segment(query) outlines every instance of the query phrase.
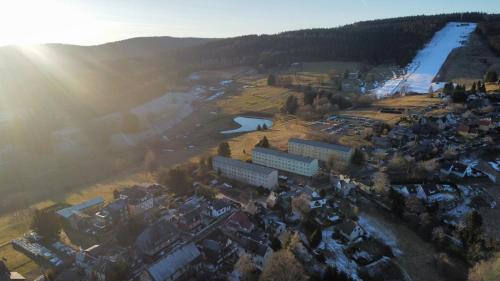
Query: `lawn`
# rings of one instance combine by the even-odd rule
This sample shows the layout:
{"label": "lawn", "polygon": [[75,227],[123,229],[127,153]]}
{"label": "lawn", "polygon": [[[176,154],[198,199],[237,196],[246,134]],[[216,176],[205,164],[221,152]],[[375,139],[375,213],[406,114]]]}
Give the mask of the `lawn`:
{"label": "lawn", "polygon": [[356,110],[343,111],[342,113],[343,115],[347,115],[363,117],[372,119],[385,122],[391,124],[393,124],[400,120],[401,115],[399,114],[381,113],[378,109],[372,108],[368,109]]}
{"label": "lawn", "polygon": [[[251,152],[257,143],[265,136],[267,137],[271,146],[277,149],[286,150],[287,148],[288,138],[302,138],[306,137],[313,132],[304,122],[296,119],[290,119],[280,115],[277,115],[273,120],[273,125],[271,129],[264,131],[257,131],[244,134],[235,137],[228,140],[230,145],[233,158],[244,160],[251,159]],[[217,147],[212,148],[212,153],[216,153]]]}
{"label": "lawn", "polygon": [[437,98],[430,97],[427,95],[407,95],[409,96],[396,97],[392,97],[381,99],[377,101],[373,104],[374,106],[387,107],[424,107],[436,104],[441,102],[441,99]]}
{"label": "lawn", "polygon": [[261,79],[250,85],[252,87],[243,89],[242,92],[235,95],[231,95],[217,101],[217,106],[222,109],[223,112],[229,114],[238,114],[246,112],[258,112],[271,114],[278,113],[280,109],[283,105],[286,99],[292,92],[285,88],[268,86],[263,83]]}

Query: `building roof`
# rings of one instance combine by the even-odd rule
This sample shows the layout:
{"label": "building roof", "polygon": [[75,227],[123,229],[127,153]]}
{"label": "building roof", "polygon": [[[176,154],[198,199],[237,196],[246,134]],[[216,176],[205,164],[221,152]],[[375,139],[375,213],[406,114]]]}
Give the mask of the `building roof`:
{"label": "building roof", "polygon": [[104,200],[103,197],[99,196],[99,197],[86,201],[77,205],[76,205],[62,209],[56,212],[59,215],[66,219],[70,217],[74,214],[85,210],[89,208],[100,204],[104,204]]}
{"label": "building roof", "polygon": [[344,152],[348,152],[352,150],[352,148],[347,146],[336,144],[327,143],[318,141],[311,140],[307,140],[301,139],[293,138],[288,140],[289,143],[296,143],[313,146],[330,149],[332,150],[336,150]]}
{"label": "building roof", "polygon": [[253,229],[254,225],[250,220],[248,216],[243,212],[239,211],[232,214],[226,222],[226,225],[232,228],[236,228],[243,229],[250,231]]}
{"label": "building roof", "polygon": [[211,202],[211,205],[214,210],[220,210],[227,207],[229,207],[232,205],[226,200],[220,199],[216,199]]}
{"label": "building roof", "polygon": [[235,237],[234,239],[237,244],[248,252],[250,252],[255,255],[257,255],[263,257],[265,256],[268,250],[268,246],[264,244],[258,242],[252,239],[242,236],[240,237]]}
{"label": "building roof", "polygon": [[154,264],[147,269],[148,272],[154,281],[161,281],[166,280],[173,275],[182,268],[188,265],[200,256],[200,252],[194,243],[190,243],[165,257]]}
{"label": "building roof", "polygon": [[106,207],[106,209],[114,211],[119,211],[123,209],[126,209],[127,207],[126,201],[123,199],[117,199],[109,203]]}
{"label": "building roof", "polygon": [[341,223],[336,226],[341,232],[347,235],[350,235],[358,225],[357,223],[352,220],[345,220],[345,221]]}
{"label": "building roof", "polygon": [[277,170],[266,167],[254,164],[241,161],[225,157],[219,156],[217,156],[213,158],[214,163],[215,162],[219,162],[228,165],[237,167],[243,169],[252,171],[261,174],[269,175]]}
{"label": "building roof", "polygon": [[307,157],[299,155],[291,154],[277,150],[265,148],[257,147],[255,148],[254,148],[253,152],[258,152],[260,153],[273,155],[279,157],[286,158],[301,162],[308,163],[308,164],[317,160],[310,157]]}
{"label": "building roof", "polygon": [[170,241],[172,242],[178,238],[178,232],[176,228],[168,222],[163,220],[160,220],[148,227],[137,237],[136,242],[137,246],[143,251],[148,251],[154,249],[157,245],[162,243],[166,241]]}
{"label": "building roof", "polygon": [[143,198],[147,196],[146,188],[141,186],[134,186],[122,190],[119,192],[120,196],[126,196],[129,201],[132,200],[138,200]]}

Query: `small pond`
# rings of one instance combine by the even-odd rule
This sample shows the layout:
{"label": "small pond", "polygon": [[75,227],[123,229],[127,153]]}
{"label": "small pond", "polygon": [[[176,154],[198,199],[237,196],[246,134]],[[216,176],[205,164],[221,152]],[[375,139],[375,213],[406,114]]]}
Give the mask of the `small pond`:
{"label": "small pond", "polygon": [[221,131],[222,134],[230,134],[235,133],[248,132],[257,130],[257,125],[263,126],[264,124],[269,128],[273,125],[272,121],[268,119],[257,118],[245,117],[236,117],[235,119],[234,117],[234,122],[240,124],[240,127],[236,129],[231,130]]}

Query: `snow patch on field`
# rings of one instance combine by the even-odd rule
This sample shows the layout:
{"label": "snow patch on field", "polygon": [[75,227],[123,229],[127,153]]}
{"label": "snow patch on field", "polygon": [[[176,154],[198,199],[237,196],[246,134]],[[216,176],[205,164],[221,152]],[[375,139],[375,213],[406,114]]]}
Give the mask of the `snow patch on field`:
{"label": "snow patch on field", "polygon": [[470,34],[476,29],[476,23],[470,23],[450,22],[444,28],[437,32],[429,43],[421,50],[417,54],[411,63],[407,66],[403,75],[394,77],[386,82],[380,87],[373,90],[378,98],[392,95],[398,92],[403,93],[415,92],[416,93],[428,93],[432,86],[433,91],[443,87],[443,83],[433,83],[433,80],[453,49],[460,47],[467,41]]}
{"label": "snow patch on field", "polygon": [[333,255],[327,258],[325,262],[333,267],[346,274],[353,280],[361,280],[358,275],[358,267],[356,263],[345,255],[344,250],[345,246],[332,238],[333,231],[331,228],[322,231],[322,241],[318,247],[320,249],[322,249],[332,253]]}
{"label": "snow patch on field", "polygon": [[376,220],[366,215],[360,215],[358,222],[362,227],[370,236],[380,240],[392,248],[394,255],[398,256],[403,253],[398,247],[397,243],[397,239],[393,233],[389,230],[383,226],[379,224]]}

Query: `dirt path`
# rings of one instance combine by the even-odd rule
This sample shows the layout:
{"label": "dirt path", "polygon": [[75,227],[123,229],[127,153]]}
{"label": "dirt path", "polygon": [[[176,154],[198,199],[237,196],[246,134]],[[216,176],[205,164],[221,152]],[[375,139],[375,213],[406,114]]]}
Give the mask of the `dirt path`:
{"label": "dirt path", "polygon": [[413,231],[404,225],[392,219],[388,215],[385,211],[376,208],[365,204],[365,205],[360,206],[360,215],[368,218],[377,224],[375,225],[381,227],[388,229],[394,236],[399,254],[397,258],[398,263],[405,269],[412,279],[414,281],[427,281],[431,280],[436,281],[446,280],[439,275],[432,262],[432,256],[437,253],[437,252],[431,244],[423,240]]}

